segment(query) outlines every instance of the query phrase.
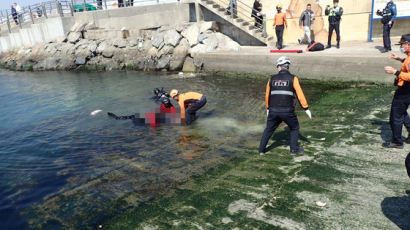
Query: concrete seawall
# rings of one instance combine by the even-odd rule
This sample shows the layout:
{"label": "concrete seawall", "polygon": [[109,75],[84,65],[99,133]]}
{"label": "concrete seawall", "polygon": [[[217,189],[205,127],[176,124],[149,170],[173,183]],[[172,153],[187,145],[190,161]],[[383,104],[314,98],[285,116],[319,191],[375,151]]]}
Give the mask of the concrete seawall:
{"label": "concrete seawall", "polygon": [[[397,61],[390,59],[388,53],[383,54],[377,49],[379,41],[374,43],[356,42],[343,44],[341,49],[332,48],[324,51],[295,54],[277,54],[269,53],[269,48],[257,47],[242,47],[240,51],[236,52],[217,52],[201,54],[196,55],[195,58],[200,59],[203,64],[203,71],[208,72],[220,72],[238,74],[251,74],[270,75],[276,73],[275,62],[281,56],[287,56],[292,60],[291,72],[297,75],[301,78],[322,80],[368,82],[391,84],[393,83],[393,75],[388,75],[384,73],[384,66],[389,65],[394,67],[400,70],[401,63]],[[300,49],[306,47],[292,44],[294,45],[288,45],[287,49]]]}

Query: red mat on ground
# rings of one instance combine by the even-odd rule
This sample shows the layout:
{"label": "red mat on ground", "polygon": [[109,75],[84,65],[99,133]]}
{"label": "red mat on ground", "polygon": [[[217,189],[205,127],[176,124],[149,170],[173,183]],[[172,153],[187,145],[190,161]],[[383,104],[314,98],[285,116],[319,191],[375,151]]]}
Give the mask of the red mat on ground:
{"label": "red mat on ground", "polygon": [[301,53],[304,51],[300,50],[276,50],[272,49],[271,48],[270,53]]}

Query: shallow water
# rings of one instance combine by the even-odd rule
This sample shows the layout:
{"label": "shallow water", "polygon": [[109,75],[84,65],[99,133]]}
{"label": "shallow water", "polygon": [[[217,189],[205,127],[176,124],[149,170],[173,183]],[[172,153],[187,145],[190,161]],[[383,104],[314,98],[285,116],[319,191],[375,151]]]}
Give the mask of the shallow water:
{"label": "shallow water", "polygon": [[[125,72],[109,73],[22,73],[0,72],[0,229],[73,228],[94,228],[103,222],[155,198],[173,195],[166,193],[172,185],[183,183],[195,175],[199,175],[226,162],[239,155],[257,150],[257,145],[263,130],[265,121],[264,100],[264,90],[266,79],[256,78],[198,75],[181,76],[173,74]],[[114,112],[120,116],[149,111],[159,106],[150,99],[154,87],[177,88],[183,91],[197,91],[206,95],[208,103],[199,113],[199,118],[193,126],[164,126],[153,128],[146,126],[134,126],[130,120],[120,121],[109,118],[105,113]],[[302,86],[310,104],[326,103],[326,94],[346,85],[320,83],[315,81],[302,81]],[[314,116],[322,116],[330,111],[313,111]],[[104,111],[92,117],[91,112],[98,109]],[[303,113],[298,117],[302,123],[307,120]],[[320,128],[313,124],[311,129],[320,132]]]}

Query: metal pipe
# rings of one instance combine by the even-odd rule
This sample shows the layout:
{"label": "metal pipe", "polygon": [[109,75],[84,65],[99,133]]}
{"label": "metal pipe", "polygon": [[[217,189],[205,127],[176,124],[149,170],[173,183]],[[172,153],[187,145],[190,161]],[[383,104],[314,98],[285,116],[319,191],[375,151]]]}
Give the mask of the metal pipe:
{"label": "metal pipe", "polygon": [[374,13],[374,4],[375,6],[374,0],[372,0],[372,7],[371,11],[370,26],[369,35],[368,42],[373,42],[372,35],[373,37],[373,29]]}
{"label": "metal pipe", "polygon": [[31,8],[31,6],[29,6],[30,17],[32,21],[33,25],[34,24],[34,20],[33,15]]}
{"label": "metal pipe", "polygon": [[44,3],[41,4],[43,13],[46,19],[47,17],[48,19],[47,11],[46,13],[46,8]]}
{"label": "metal pipe", "polygon": [[84,12],[87,11],[86,4],[86,0],[83,0],[83,10]]}
{"label": "metal pipe", "polygon": [[107,10],[108,8],[107,9],[107,4],[106,0],[104,0],[105,9]]}
{"label": "metal pipe", "polygon": [[263,31],[262,36],[266,38],[267,37],[266,22],[266,14],[262,14],[263,18]]}
{"label": "metal pipe", "polygon": [[11,29],[9,17],[7,10],[6,9],[7,20],[7,24],[9,32],[10,33],[11,33]]}

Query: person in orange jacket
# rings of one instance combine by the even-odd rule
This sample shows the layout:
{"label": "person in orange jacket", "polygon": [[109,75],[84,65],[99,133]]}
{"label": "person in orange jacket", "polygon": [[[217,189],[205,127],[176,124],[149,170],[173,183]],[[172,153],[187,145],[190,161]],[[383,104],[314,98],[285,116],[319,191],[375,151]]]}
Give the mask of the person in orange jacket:
{"label": "person in orange jacket", "polygon": [[285,57],[280,57],[277,61],[278,74],[271,76],[267,84],[266,89],[265,103],[267,110],[267,124],[260,142],[259,149],[259,153],[261,156],[265,154],[267,144],[270,138],[276,129],[283,120],[287,124],[290,129],[290,151],[291,155],[295,155],[304,151],[303,147],[299,147],[298,141],[299,131],[299,125],[296,113],[295,112],[295,94],[306,114],[311,118],[311,113],[308,107],[308,104],[301,88],[297,77],[289,72],[289,67],[291,63],[289,58]]}
{"label": "person in orange jacket", "polygon": [[178,90],[174,89],[170,91],[170,97],[177,101],[180,107],[180,112],[181,120],[185,121],[186,125],[190,125],[196,118],[196,112],[204,106],[207,102],[206,98],[203,94],[196,92],[189,92],[180,94]]}
{"label": "person in orange jacket", "polygon": [[400,44],[400,48],[401,52],[406,54],[408,58],[402,59],[398,55],[392,54],[391,57],[396,60],[403,62],[400,71],[390,66],[383,67],[387,74],[391,74],[395,76],[395,81],[398,87],[394,95],[391,108],[390,119],[390,125],[393,133],[391,142],[383,144],[383,147],[390,148],[396,148],[403,149],[402,131],[402,127],[408,117],[407,110],[410,104],[410,34],[406,34],[401,37]]}
{"label": "person in orange jacket", "polygon": [[274,24],[277,40],[276,46],[278,50],[283,48],[283,34],[285,26],[287,27],[286,14],[282,12],[281,13],[282,8],[282,4],[279,4],[276,6],[277,12],[274,17]]}

